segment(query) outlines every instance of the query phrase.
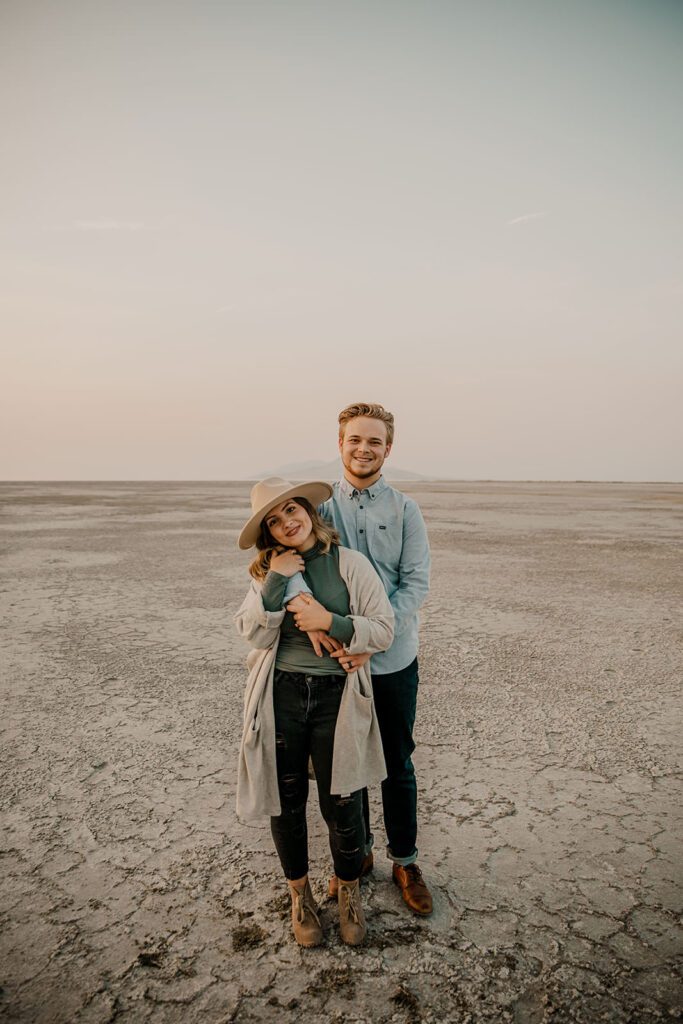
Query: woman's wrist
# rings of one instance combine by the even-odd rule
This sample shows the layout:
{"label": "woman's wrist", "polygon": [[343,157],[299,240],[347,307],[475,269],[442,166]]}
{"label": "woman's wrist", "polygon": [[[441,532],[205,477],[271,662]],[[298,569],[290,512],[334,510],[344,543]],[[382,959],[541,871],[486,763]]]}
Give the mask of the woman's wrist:
{"label": "woman's wrist", "polygon": [[280,581],[285,580],[288,582],[290,578],[286,575],[277,571],[277,570],[270,568],[267,573],[265,578],[268,579],[269,578],[273,581]]}

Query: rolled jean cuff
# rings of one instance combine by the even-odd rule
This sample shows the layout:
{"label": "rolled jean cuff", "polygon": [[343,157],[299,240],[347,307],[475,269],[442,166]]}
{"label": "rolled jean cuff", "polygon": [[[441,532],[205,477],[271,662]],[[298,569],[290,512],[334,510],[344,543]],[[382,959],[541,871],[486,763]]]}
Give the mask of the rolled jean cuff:
{"label": "rolled jean cuff", "polygon": [[398,857],[394,856],[389,846],[387,844],[386,850],[388,858],[394,863],[404,867],[414,863],[417,861],[418,853],[417,847],[411,855],[404,857]]}

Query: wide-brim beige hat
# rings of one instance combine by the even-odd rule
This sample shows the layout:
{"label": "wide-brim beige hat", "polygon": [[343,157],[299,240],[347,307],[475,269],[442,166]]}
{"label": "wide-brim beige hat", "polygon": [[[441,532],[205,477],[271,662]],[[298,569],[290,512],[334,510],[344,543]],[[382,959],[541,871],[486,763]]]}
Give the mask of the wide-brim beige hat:
{"label": "wide-brim beige hat", "polygon": [[274,506],[290,498],[304,497],[315,507],[332,496],[334,490],[330,484],[320,481],[314,481],[295,484],[278,477],[269,477],[255,484],[251,491],[251,499],[252,515],[240,533],[238,540],[238,547],[244,550],[254,546],[259,535],[263,518]]}

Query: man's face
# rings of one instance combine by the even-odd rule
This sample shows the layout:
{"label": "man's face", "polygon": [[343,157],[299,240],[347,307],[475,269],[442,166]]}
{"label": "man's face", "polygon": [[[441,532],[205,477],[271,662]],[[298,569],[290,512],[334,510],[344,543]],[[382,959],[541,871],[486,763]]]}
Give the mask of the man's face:
{"label": "man's face", "polygon": [[386,425],[382,420],[361,416],[349,420],[346,424],[343,438],[339,438],[339,447],[343,465],[348,475],[363,481],[379,477],[383,464],[391,449],[386,440]]}

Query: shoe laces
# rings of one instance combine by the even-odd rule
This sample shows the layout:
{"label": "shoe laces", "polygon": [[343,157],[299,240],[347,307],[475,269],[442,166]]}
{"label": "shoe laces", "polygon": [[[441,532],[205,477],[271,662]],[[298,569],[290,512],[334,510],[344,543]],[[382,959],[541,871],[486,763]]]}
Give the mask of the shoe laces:
{"label": "shoe laces", "polygon": [[297,923],[301,924],[304,922],[307,911],[315,920],[319,927],[321,924],[319,917],[309,900],[307,898],[307,890],[300,891],[294,889],[295,895],[295,914]]}
{"label": "shoe laces", "polygon": [[429,892],[418,864],[413,863],[403,867],[405,882],[401,884],[405,886],[406,890],[410,888],[415,897],[429,897]]}
{"label": "shoe laces", "polygon": [[344,910],[349,917],[355,923],[360,923],[360,918],[356,901],[358,894],[358,886],[351,887],[341,883],[339,891],[342,898],[345,904]]}

